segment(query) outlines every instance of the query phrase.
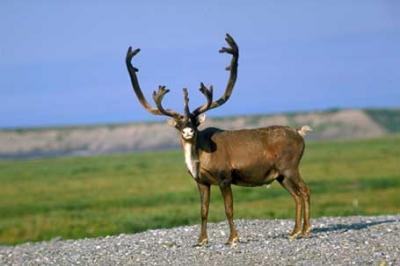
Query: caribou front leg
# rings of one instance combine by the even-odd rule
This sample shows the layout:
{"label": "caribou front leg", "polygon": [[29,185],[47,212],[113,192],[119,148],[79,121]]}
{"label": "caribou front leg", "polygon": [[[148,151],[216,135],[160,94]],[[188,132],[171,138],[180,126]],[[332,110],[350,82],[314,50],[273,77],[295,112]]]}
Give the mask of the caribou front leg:
{"label": "caribou front leg", "polygon": [[197,183],[200,194],[201,206],[201,228],[200,235],[198,241],[197,246],[202,246],[207,244],[208,242],[207,229],[207,223],[209,206],[210,198],[210,185],[200,184],[202,183]]}
{"label": "caribou front leg", "polygon": [[239,241],[237,230],[233,221],[233,199],[231,187],[230,185],[221,185],[220,188],[224,201],[226,215],[230,228],[230,235],[227,243],[225,244],[233,246]]}

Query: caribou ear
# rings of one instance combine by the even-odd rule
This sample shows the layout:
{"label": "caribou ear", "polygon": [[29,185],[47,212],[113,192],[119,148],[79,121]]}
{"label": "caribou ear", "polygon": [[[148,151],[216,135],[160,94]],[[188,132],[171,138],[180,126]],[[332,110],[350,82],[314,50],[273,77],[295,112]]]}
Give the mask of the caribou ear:
{"label": "caribou ear", "polygon": [[206,117],[205,113],[201,114],[197,117],[197,120],[199,125],[205,122],[206,118]]}
{"label": "caribou ear", "polygon": [[171,118],[172,119],[168,119],[167,122],[168,125],[174,127],[178,124],[177,123],[175,119]]}

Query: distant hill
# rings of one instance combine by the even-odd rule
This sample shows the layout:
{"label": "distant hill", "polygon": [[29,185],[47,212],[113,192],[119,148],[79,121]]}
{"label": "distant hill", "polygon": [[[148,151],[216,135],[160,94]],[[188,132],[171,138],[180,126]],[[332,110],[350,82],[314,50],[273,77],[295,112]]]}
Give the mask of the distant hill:
{"label": "distant hill", "polygon": [[[177,148],[179,144],[176,130],[161,122],[159,123],[134,123],[118,125],[107,125],[57,128],[0,130],[0,158],[28,158],[46,156],[77,155],[88,155],[140,151],[161,150]],[[204,127],[213,126],[225,129],[234,129],[264,127],[272,125],[286,125],[297,127],[307,124],[313,128],[313,132],[307,136],[307,140],[321,140],[367,138],[371,138],[400,132],[400,109],[369,109],[365,110],[356,109],[332,110],[319,112],[291,113],[271,115],[237,116],[236,117],[210,118]]]}

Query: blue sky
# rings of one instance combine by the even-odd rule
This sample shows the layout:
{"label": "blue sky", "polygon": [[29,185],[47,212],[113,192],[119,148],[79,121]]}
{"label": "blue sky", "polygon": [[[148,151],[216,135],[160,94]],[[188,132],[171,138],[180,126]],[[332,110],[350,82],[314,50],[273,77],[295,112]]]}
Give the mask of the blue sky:
{"label": "blue sky", "polygon": [[198,90],[200,81],[214,85],[216,98],[222,93],[228,76],[224,68],[229,63],[229,56],[219,54],[218,49],[224,45],[224,34],[229,31],[240,47],[239,76],[232,98],[224,106],[209,112],[210,116],[263,113],[267,114],[298,110],[305,111],[320,110],[329,108],[400,107],[400,1],[199,1],[16,1],[2,0],[0,4],[0,128],[128,122],[161,119],[146,112],[139,104],[132,91],[124,62],[127,46],[141,47],[142,51],[135,59],[135,65],[140,69],[139,77],[142,88],[150,101],[152,91],[162,84],[172,90],[165,98],[165,105],[179,111],[183,110],[182,87],[189,87],[192,109],[204,101]]}

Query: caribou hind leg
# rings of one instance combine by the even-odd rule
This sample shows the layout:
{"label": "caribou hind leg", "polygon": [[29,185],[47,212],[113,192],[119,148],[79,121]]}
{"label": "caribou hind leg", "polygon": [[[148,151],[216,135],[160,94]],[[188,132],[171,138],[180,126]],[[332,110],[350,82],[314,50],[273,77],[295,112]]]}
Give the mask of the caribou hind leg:
{"label": "caribou hind leg", "polygon": [[295,182],[290,178],[282,176],[281,176],[277,179],[281,185],[290,193],[293,198],[295,202],[295,224],[293,230],[289,235],[289,239],[293,240],[293,239],[297,238],[297,236],[301,234],[301,226],[302,222],[301,222],[303,206],[303,202],[302,198],[300,194],[299,188]]}
{"label": "caribou hind leg", "polygon": [[[311,230],[310,219],[310,190],[301,177],[297,169],[296,171],[291,171],[289,175],[279,177],[278,180],[283,187],[291,194],[294,199],[296,206],[296,213],[295,224],[294,228],[292,232],[289,236],[290,239],[295,239],[299,235],[305,236],[309,236]],[[302,220],[303,217],[303,225],[301,230]]]}
{"label": "caribou hind leg", "polygon": [[307,237],[309,236],[311,231],[310,216],[310,190],[299,175],[299,181],[300,190],[303,202],[304,209],[303,212],[303,220],[304,218],[303,226],[301,234],[302,236]]}

